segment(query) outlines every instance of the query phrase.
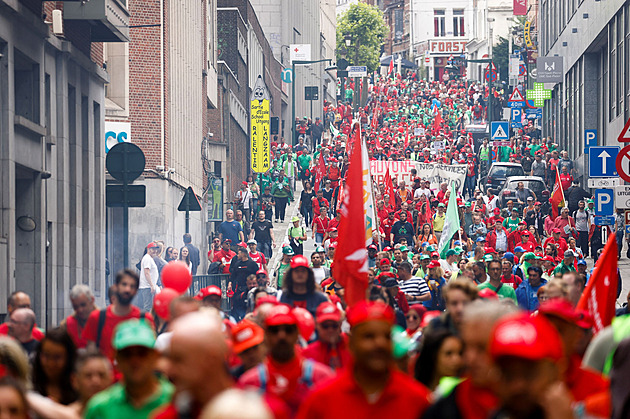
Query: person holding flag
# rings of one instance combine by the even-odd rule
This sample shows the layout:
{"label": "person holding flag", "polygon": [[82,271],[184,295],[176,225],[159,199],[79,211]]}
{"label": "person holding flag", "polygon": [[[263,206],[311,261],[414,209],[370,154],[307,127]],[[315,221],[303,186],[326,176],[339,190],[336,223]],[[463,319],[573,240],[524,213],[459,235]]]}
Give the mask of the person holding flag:
{"label": "person holding flag", "polygon": [[441,259],[446,259],[446,253],[450,246],[451,241],[455,235],[460,229],[460,223],[457,205],[457,194],[454,181],[451,184],[451,192],[449,198],[444,225],[438,246],[438,250]]}
{"label": "person holding flag", "polygon": [[555,220],[559,215],[558,208],[565,206],[564,194],[561,182],[558,171],[555,171],[556,177],[551,195],[550,196],[549,201],[551,204],[552,215],[552,219]]}

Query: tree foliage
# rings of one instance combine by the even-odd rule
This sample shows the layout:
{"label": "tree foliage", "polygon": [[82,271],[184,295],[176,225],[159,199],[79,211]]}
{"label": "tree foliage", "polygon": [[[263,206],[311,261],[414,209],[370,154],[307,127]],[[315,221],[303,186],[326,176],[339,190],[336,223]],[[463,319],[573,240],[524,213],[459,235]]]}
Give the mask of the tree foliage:
{"label": "tree foliage", "polygon": [[[366,65],[369,72],[378,69],[381,48],[387,29],[382,12],[377,8],[361,2],[351,5],[345,13],[338,17],[337,24],[336,40],[337,54],[337,61],[342,57],[341,52],[347,50],[346,58],[351,65]],[[345,40],[345,35],[350,35],[352,39],[352,43],[350,47],[346,49]]]}

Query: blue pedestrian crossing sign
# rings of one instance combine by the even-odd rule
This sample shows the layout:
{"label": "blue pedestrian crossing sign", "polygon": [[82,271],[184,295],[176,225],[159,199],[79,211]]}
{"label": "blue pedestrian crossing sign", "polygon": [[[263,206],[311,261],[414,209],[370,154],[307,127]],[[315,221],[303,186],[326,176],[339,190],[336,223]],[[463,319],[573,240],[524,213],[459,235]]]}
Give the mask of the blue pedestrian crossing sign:
{"label": "blue pedestrian crossing sign", "polygon": [[496,121],[491,123],[491,140],[509,140],[509,125],[507,121]]}
{"label": "blue pedestrian crossing sign", "polygon": [[615,195],[613,189],[597,189],[594,194],[595,202],[595,216],[609,216],[614,214],[614,203]]}
{"label": "blue pedestrian crossing sign", "polygon": [[596,147],[590,147],[589,152],[589,177],[614,177],[618,176],[616,168],[616,159],[619,152],[619,147],[613,146],[598,146]]}

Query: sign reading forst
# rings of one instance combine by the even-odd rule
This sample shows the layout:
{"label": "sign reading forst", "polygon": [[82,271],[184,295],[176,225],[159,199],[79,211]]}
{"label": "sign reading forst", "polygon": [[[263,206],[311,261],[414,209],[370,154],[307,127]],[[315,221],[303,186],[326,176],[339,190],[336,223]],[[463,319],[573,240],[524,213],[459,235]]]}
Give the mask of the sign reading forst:
{"label": "sign reading forst", "polygon": [[439,40],[429,40],[429,50],[432,54],[441,53],[461,53],[466,51],[467,41],[457,40]]}

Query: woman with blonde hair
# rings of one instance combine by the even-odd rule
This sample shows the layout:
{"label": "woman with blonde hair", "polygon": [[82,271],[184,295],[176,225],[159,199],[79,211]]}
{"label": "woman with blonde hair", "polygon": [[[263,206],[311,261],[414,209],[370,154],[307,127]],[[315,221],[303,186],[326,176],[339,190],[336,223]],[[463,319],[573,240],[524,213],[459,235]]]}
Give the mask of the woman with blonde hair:
{"label": "woman with blonde hair", "polygon": [[423,303],[429,311],[444,311],[445,307],[445,303],[442,291],[443,288],[446,283],[444,276],[444,272],[441,267],[439,262],[436,260],[432,260],[428,266],[428,273],[425,279],[431,294],[431,299]]}

